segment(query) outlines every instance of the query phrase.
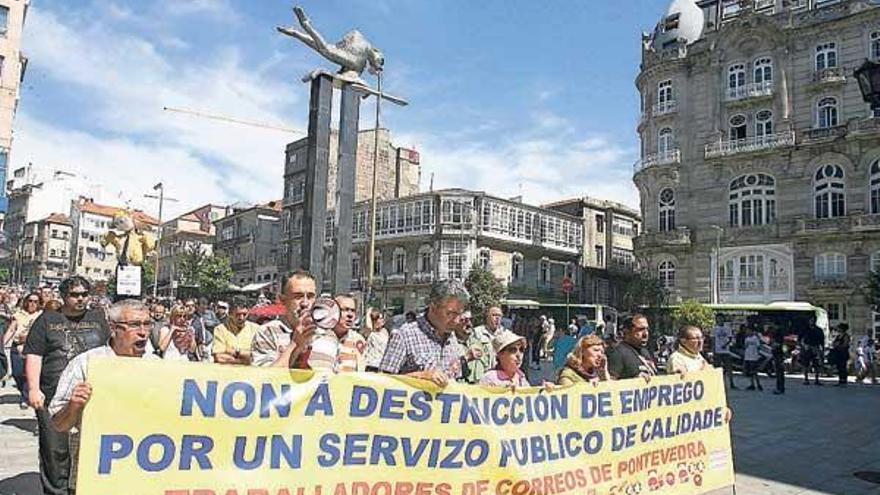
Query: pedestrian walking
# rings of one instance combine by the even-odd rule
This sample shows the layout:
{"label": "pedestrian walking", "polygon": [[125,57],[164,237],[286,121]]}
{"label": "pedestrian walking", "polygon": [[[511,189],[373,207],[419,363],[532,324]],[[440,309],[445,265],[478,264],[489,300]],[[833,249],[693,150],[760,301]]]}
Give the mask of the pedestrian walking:
{"label": "pedestrian walking", "polygon": [[379,366],[380,372],[405,375],[430,381],[441,387],[445,387],[449,382],[460,379],[462,371],[461,361],[466,351],[458,342],[453,332],[470,299],[470,295],[462,283],[456,280],[434,282],[432,286],[427,311],[417,316],[415,322],[407,322],[391,335],[385,354]]}
{"label": "pedestrian walking", "polygon": [[836,367],[838,378],[837,386],[843,387],[847,386],[848,374],[848,365],[850,354],[851,338],[848,331],[849,329],[848,324],[842,322],[838,327],[838,334],[832,344],[832,360]]}
{"label": "pedestrian walking", "polygon": [[641,314],[636,314],[623,320],[623,341],[608,352],[608,369],[613,379],[626,379],[640,377],[648,380],[657,373],[656,360],[647,347],[649,336],[649,325],[647,317]]}
{"label": "pedestrian walking", "polygon": [[502,330],[493,337],[491,344],[497,357],[497,361],[493,369],[489,370],[480,380],[479,384],[501,387],[509,387],[515,391],[516,389],[530,386],[525,374],[521,368],[524,357],[527,351],[527,342],[525,338],[506,330]]}
{"label": "pedestrian walking", "polygon": [[733,357],[731,353],[731,345],[733,344],[734,338],[732,330],[727,324],[722,322],[719,317],[716,325],[713,330],[713,354],[714,366],[718,368],[722,368],[724,377],[727,378],[729,388],[733,390],[737,390],[734,380],[733,371]]}
{"label": "pedestrian walking", "polygon": [[25,372],[27,379],[29,405],[35,409],[38,423],[40,467],[40,475],[44,495],[69,495],[70,455],[68,434],[54,430],[46,406],[55,394],[62,372],[72,359],[85,352],[104,345],[109,340],[110,330],[103,313],[97,310],[87,310],[86,305],[91,287],[89,280],[79,276],[66,278],[59,286],[63,304],[59,311],[44,311],[33,323],[23,349],[25,356]]}
{"label": "pedestrian walking", "polygon": [[857,381],[863,383],[866,378],[870,376],[872,385],[877,383],[876,362],[876,344],[874,339],[866,335],[859,340],[857,348],[857,358],[860,365],[857,365]]}
{"label": "pedestrian walking", "polygon": [[387,327],[387,319],[385,313],[373,307],[369,312],[369,318],[371,325],[371,331],[367,338],[365,357],[366,371],[371,372],[377,372],[380,364],[385,352],[390,337],[390,333]]}
{"label": "pedestrian walking", "polygon": [[93,357],[111,356],[141,358],[156,358],[147,352],[150,330],[153,323],[150,317],[149,308],[138,299],[126,299],[113,304],[107,309],[107,317],[111,331],[109,342],[79,355],[70,361],[61,374],[58,383],[57,392],[48,407],[52,428],[59,432],[69,433],[70,461],[69,489],[71,494],[75,493],[77,474],[79,447],[79,433],[83,409],[90,399],[92,391],[87,375],[89,362]]}
{"label": "pedestrian walking", "polygon": [[784,339],[786,333],[782,327],[776,326],[772,328],[771,335],[773,340],[771,344],[776,383],[776,389],[772,392],[776,395],[780,395],[785,393],[785,380],[784,357],[785,346]]}
{"label": "pedestrian walking", "polygon": [[564,366],[560,369],[557,379],[557,384],[561,386],[574,385],[580,383],[596,383],[609,380],[608,362],[605,350],[605,344],[602,338],[595,334],[583,337],[578,340],[574,348],[567,358]]}
{"label": "pedestrian walking", "polygon": [[811,318],[805,331],[801,333],[800,337],[801,353],[801,360],[804,371],[804,385],[810,385],[809,376],[810,370],[813,369],[815,373],[815,385],[820,386],[823,384],[819,381],[819,375],[823,365],[825,345],[825,334],[823,330],[816,325],[816,320]]}
{"label": "pedestrian walking", "polygon": [[[28,392],[24,369],[25,358],[23,352],[24,345],[33,323],[42,313],[38,292],[32,292],[19,300],[19,307],[12,317],[3,339],[3,348],[10,346],[10,357],[11,375],[20,394],[20,409],[27,409]],[[4,372],[0,377],[5,376]]]}
{"label": "pedestrian walking", "polygon": [[156,348],[157,354],[166,360],[175,361],[202,361],[197,352],[199,348],[196,344],[196,335],[190,319],[184,306],[172,306],[167,324],[160,329],[158,347]]}
{"label": "pedestrian walking", "polygon": [[[251,350],[254,337],[260,328],[257,324],[247,320],[249,308],[245,299],[241,297],[235,297],[232,302],[230,314],[227,318],[225,323],[218,326],[215,330],[212,348],[212,354],[215,362],[221,364],[237,364],[250,365],[252,358]],[[196,330],[196,342],[199,343],[198,334]]]}
{"label": "pedestrian walking", "polygon": [[[316,282],[312,274],[306,271],[299,270],[285,276],[282,281],[280,299],[286,310],[279,319],[264,323],[254,337],[251,346],[254,366],[294,368],[297,360],[306,350],[313,339],[316,327],[311,317],[311,311],[317,298],[316,289]],[[219,302],[218,307],[218,318],[222,311],[224,302]]]}
{"label": "pedestrian walking", "polygon": [[670,354],[666,369],[667,374],[679,374],[683,376],[687,373],[702,370],[708,368],[709,364],[701,354],[704,338],[701,329],[695,326],[685,325],[679,331],[677,337],[677,347],[675,351]]}
{"label": "pedestrian walking", "polygon": [[754,328],[748,328],[744,342],[744,367],[745,373],[749,378],[750,384],[745,390],[754,390],[763,391],[758,372],[759,364],[761,359],[760,350],[762,343],[760,336]]}

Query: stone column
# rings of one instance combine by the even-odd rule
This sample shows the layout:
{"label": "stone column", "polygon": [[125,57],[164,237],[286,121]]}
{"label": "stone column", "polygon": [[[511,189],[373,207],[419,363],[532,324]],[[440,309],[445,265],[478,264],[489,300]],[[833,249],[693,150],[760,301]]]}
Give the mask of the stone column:
{"label": "stone column", "polygon": [[330,137],[331,112],[332,108],[332,79],[329,75],[319,74],[311,82],[311,89],[307,143],[306,180],[304,203],[301,262],[302,268],[310,272],[316,277],[317,289],[320,294],[323,280],[323,249],[325,233]]}
{"label": "stone column", "polygon": [[353,209],[354,205],[356,172],[356,158],[358,139],[359,108],[361,93],[349,84],[343,84],[341,94],[338,153],[336,183],[335,221],[337,234],[334,241],[334,264],[332,268],[333,294],[346,293],[351,290],[351,264]]}

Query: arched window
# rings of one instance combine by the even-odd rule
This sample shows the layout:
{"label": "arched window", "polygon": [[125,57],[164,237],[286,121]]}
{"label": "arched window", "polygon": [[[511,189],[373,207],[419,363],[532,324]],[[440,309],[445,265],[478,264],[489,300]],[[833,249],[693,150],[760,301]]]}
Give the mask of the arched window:
{"label": "arched window", "polygon": [[772,85],[773,76],[772,61],[769,57],[758,58],[754,63],[754,82],[758,85],[762,85],[763,88]]}
{"label": "arched window", "polygon": [[480,267],[486,270],[490,269],[491,257],[491,252],[489,248],[483,248],[479,249],[479,256],[478,260],[479,260]]}
{"label": "arched window", "polygon": [[776,214],[775,203],[775,178],[765,174],[750,174],[738,177],[730,183],[729,192],[729,224],[733,227],[769,224],[775,221]]}
{"label": "arched window", "polygon": [[400,247],[394,249],[393,255],[394,273],[398,275],[403,275],[406,270],[406,252],[404,248]]}
{"label": "arched window", "polygon": [[842,167],[830,164],[819,167],[815,174],[814,189],[815,211],[815,216],[820,219],[841,217],[845,215],[845,186],[844,173]]}
{"label": "arched window", "polygon": [[837,56],[836,43],[832,42],[828,42],[816,46],[815,66],[817,71],[837,67]]}
{"label": "arched window", "polygon": [[824,97],[817,102],[817,124],[819,128],[824,128],[833,127],[838,125],[838,106],[837,99],[833,97]]}
{"label": "arched window", "polygon": [[768,110],[762,110],[757,113],[755,119],[755,136],[760,139],[773,134],[773,128],[772,111]]}
{"label": "arched window", "polygon": [[729,118],[729,139],[732,141],[744,139],[746,138],[746,119],[744,115],[738,114]]}
{"label": "arched window", "polygon": [[841,280],[846,278],[847,267],[846,266],[846,257],[843,253],[830,252],[817,255],[815,259],[815,269],[814,274],[816,280],[824,281],[831,280]]}
{"label": "arched window", "polygon": [[428,245],[423,245],[419,248],[418,261],[418,272],[424,274],[433,272],[433,250],[432,246]]}
{"label": "arched window", "polygon": [[745,86],[746,76],[746,72],[745,65],[741,64],[734,64],[729,67],[728,72],[728,99],[735,99],[740,98]]}
{"label": "arched window", "polygon": [[658,273],[659,279],[665,289],[675,288],[675,264],[671,261],[663,261],[658,266]]}
{"label": "arched window", "polygon": [[880,214],[880,158],[878,158],[870,165],[870,180],[869,184],[870,192],[870,214]]}
{"label": "arched window", "polygon": [[670,188],[666,188],[661,191],[659,198],[659,232],[670,231],[675,230],[675,198],[674,191]]}
{"label": "arched window", "polygon": [[657,114],[663,114],[671,110],[674,103],[674,99],[672,81],[670,80],[665,80],[658,83],[657,94]]}
{"label": "arched window", "polygon": [[662,155],[666,154],[670,152],[674,149],[674,131],[670,128],[667,127],[660,130],[658,134],[658,153]]}
{"label": "arched window", "polygon": [[871,59],[876,61],[880,61],[880,31],[873,31],[870,35],[869,55]]}
{"label": "arched window", "polygon": [[511,257],[511,280],[518,280],[522,278],[523,274],[523,258],[522,253],[514,252]]}

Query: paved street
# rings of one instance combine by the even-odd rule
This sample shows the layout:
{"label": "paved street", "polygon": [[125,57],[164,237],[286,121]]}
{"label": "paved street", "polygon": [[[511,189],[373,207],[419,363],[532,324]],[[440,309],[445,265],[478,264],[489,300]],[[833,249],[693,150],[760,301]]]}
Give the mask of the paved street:
{"label": "paved street", "polygon": [[[880,386],[851,385],[844,389],[834,387],[830,381],[823,387],[804,387],[799,380],[788,380],[788,393],[784,396],[772,396],[770,380],[765,380],[765,392],[734,391],[730,397],[735,414],[733,432],[737,478],[736,495],[811,495],[816,494],[857,495],[880,494],[880,486],[857,479],[852,473],[859,471],[880,471],[880,422],[876,419],[880,406]],[[11,383],[0,390],[0,495],[38,495],[36,439],[33,435],[35,422],[30,411],[20,411]]]}

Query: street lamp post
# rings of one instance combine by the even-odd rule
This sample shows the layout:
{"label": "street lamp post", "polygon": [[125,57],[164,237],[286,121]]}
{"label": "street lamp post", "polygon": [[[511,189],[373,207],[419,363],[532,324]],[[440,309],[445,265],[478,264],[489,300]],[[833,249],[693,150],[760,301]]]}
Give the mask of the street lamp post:
{"label": "street lamp post", "polygon": [[145,194],[144,197],[158,200],[158,228],[156,250],[156,258],[154,268],[154,277],[152,294],[154,298],[157,297],[158,287],[158,283],[161,253],[161,244],[163,231],[162,220],[163,206],[165,201],[171,201],[175,202],[178,200],[174,198],[166,198],[164,195],[164,186],[162,182],[160,182],[153,186],[153,191],[159,191],[158,196],[154,194]]}

